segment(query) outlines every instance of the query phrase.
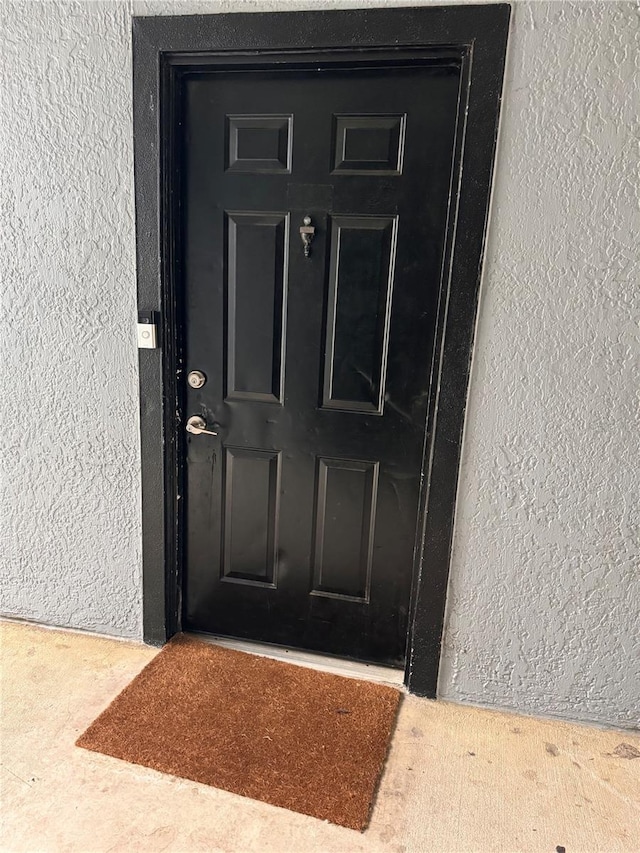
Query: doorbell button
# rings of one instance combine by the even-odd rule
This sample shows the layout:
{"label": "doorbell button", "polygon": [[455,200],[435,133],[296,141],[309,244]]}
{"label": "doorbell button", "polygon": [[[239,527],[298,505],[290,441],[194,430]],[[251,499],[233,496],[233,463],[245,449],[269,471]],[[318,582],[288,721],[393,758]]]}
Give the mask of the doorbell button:
{"label": "doorbell button", "polygon": [[141,312],[138,313],[137,338],[138,348],[144,348],[153,349],[157,348],[157,326],[152,312]]}
{"label": "doorbell button", "polygon": [[157,348],[157,334],[155,325],[139,323],[137,328],[138,348],[148,348],[152,349]]}

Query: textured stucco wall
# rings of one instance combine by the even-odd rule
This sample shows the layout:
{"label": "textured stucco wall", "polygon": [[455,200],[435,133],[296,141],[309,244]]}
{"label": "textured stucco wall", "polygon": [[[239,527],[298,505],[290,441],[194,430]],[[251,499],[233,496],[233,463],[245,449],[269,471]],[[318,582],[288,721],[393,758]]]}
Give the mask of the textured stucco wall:
{"label": "textured stucco wall", "polygon": [[27,2],[19,5],[0,3],[0,260],[3,320],[0,341],[0,403],[2,556],[2,611],[32,619],[128,636],[141,635],[140,467],[137,405],[137,356],[133,326],[136,311],[129,16],[126,6]]}
{"label": "textured stucco wall", "polygon": [[[440,694],[449,698],[626,725],[636,723],[640,701],[638,598],[638,494],[640,490],[637,360],[639,299],[637,250],[631,232],[638,229],[637,146],[639,14],[634,3],[533,3],[516,3],[504,103],[501,146],[466,433]],[[29,618],[125,636],[141,635],[140,511],[131,128],[130,14],[396,5],[389,2],[191,2],[65,3],[52,2],[0,3],[0,117],[2,225],[0,232],[3,320],[0,342],[0,413],[3,612]]]}
{"label": "textured stucco wall", "polygon": [[518,3],[510,46],[497,176],[467,420],[440,692],[444,697],[632,726],[640,724],[640,290],[640,195],[638,143],[640,136],[640,16],[636,3]]}

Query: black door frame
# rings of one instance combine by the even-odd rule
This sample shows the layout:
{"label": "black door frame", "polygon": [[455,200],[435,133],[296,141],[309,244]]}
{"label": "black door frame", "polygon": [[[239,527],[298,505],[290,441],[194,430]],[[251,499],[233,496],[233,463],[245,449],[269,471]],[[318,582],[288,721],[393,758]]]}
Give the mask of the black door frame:
{"label": "black door frame", "polygon": [[181,74],[196,68],[264,67],[338,63],[345,64],[450,61],[460,64],[461,82],[454,169],[452,174],[445,260],[442,270],[423,467],[405,681],[411,693],[436,697],[467,393],[490,199],[511,5],[489,5],[306,12],[249,13],[166,17],[140,17],[133,20],[134,136],[138,303],[140,313],[152,313],[159,326],[159,348],[139,350],[142,481],[143,617],[145,643],[161,645],[181,629],[182,499],[184,492],[183,342],[180,300],[179,201],[180,153],[177,141],[181,118],[179,100]]}

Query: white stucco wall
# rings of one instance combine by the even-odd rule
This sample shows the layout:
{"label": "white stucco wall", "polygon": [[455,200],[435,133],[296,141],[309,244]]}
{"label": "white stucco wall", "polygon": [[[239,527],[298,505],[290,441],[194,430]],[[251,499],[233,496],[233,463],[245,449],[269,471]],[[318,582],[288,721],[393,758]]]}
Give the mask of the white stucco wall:
{"label": "white stucco wall", "polygon": [[[440,693],[447,698],[629,726],[637,725],[640,702],[639,548],[640,436],[638,385],[640,291],[636,234],[640,230],[638,189],[639,15],[634,3],[519,3],[515,7],[504,103],[500,151],[464,451]],[[0,341],[0,414],[3,613],[134,638],[141,635],[140,497],[135,330],[135,272],[130,61],[130,14],[392,5],[373,2],[103,2],[0,2],[0,147],[2,330]]]}

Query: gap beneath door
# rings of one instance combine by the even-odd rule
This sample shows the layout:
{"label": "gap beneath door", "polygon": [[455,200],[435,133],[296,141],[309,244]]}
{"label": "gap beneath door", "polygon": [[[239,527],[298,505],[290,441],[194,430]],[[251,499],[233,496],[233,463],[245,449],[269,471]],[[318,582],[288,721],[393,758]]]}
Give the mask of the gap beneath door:
{"label": "gap beneath door", "polygon": [[352,678],[399,687],[403,687],[405,671],[377,665],[350,661],[296,649],[292,649],[196,632],[186,632],[186,636],[192,636],[202,641],[239,651],[291,663],[300,666]]}

